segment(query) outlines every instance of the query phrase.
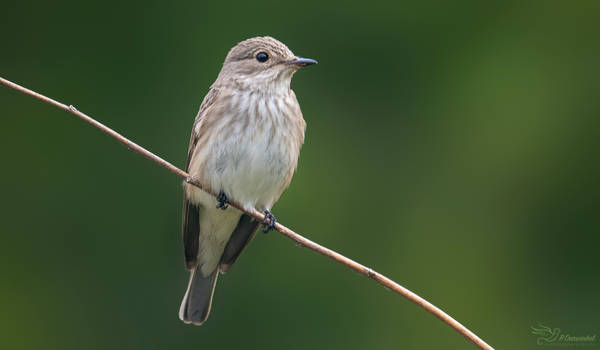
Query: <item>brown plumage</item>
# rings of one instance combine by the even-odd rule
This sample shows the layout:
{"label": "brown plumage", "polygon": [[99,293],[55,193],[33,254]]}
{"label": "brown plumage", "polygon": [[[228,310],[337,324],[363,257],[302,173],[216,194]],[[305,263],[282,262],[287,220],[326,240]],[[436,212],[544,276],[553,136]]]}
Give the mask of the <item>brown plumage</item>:
{"label": "brown plumage", "polygon": [[216,193],[222,193],[221,203],[210,195],[188,184],[184,184],[183,225],[183,238],[186,267],[191,271],[190,281],[178,315],[185,323],[202,324],[208,316],[218,273],[225,273],[231,266],[254,235],[260,223],[234,208],[223,209],[227,197],[249,209],[255,209],[270,215],[270,210],[290,182],[296,167],[300,149],[304,140],[305,122],[295,95],[290,86],[292,76],[299,68],[317,62],[313,60],[296,57],[284,44],[270,37],[258,37],[243,41],[231,49],[215,82],[204,99],[194,123],[188,153],[186,171],[193,177]]}

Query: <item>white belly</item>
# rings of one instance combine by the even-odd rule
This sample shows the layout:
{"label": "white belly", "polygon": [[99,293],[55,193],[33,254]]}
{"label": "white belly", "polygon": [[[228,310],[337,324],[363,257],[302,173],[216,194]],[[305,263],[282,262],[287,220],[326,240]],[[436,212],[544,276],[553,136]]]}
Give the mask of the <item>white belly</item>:
{"label": "white belly", "polygon": [[265,138],[257,142],[240,142],[231,146],[221,160],[225,165],[221,174],[221,185],[226,194],[247,206],[254,207],[259,210],[271,209],[284,184],[286,176],[293,166],[290,161],[289,150],[281,149],[279,142],[270,143]]}
{"label": "white belly", "polygon": [[229,138],[216,147],[209,163],[213,165],[203,169],[205,177],[209,179],[213,188],[218,191],[224,191],[229,198],[249,208],[255,208],[260,211],[270,209],[282,189],[287,175],[295,167],[290,156],[291,151],[281,146],[287,142],[280,142],[280,136],[275,136],[275,140],[270,140],[271,135],[256,135],[253,137]]}

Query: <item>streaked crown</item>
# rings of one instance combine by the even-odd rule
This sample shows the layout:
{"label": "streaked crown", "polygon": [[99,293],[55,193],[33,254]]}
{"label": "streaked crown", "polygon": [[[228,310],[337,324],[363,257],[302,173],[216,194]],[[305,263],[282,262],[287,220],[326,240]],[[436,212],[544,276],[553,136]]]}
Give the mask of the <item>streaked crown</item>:
{"label": "streaked crown", "polygon": [[[296,57],[287,46],[274,38],[266,36],[267,37],[256,37],[245,40],[239,43],[230,50],[225,60],[225,65],[234,62],[256,60],[258,63],[263,63],[263,65],[271,66],[279,62],[292,60]],[[266,60],[262,62],[257,55],[263,53],[267,54]]]}
{"label": "streaked crown", "polygon": [[301,67],[316,63],[315,60],[296,57],[288,47],[279,41],[271,37],[255,37],[243,41],[239,43],[230,50],[225,60],[221,71],[214,85],[232,85],[244,89],[260,89],[276,87],[289,88],[290,82],[294,73]]}

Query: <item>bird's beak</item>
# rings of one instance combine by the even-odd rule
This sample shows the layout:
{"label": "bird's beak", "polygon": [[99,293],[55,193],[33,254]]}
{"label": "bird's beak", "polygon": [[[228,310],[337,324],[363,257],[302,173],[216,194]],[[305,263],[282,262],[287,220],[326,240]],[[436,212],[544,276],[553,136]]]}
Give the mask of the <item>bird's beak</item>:
{"label": "bird's beak", "polygon": [[316,60],[308,58],[296,57],[296,58],[290,61],[289,63],[301,67],[305,67],[309,65],[317,64],[318,63]]}

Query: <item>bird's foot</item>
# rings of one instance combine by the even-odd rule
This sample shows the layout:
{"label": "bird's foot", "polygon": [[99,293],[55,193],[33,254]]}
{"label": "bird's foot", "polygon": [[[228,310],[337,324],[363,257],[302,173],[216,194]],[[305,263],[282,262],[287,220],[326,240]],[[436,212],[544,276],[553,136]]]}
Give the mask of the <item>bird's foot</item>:
{"label": "bird's foot", "polygon": [[269,210],[265,210],[264,213],[265,216],[262,222],[263,226],[263,233],[267,233],[275,228],[276,220],[274,216]]}
{"label": "bird's foot", "polygon": [[228,207],[227,202],[228,204],[228,198],[224,192],[222,191],[220,191],[220,192],[216,199],[217,199],[218,203],[216,207],[217,208],[222,210],[226,210]]}

